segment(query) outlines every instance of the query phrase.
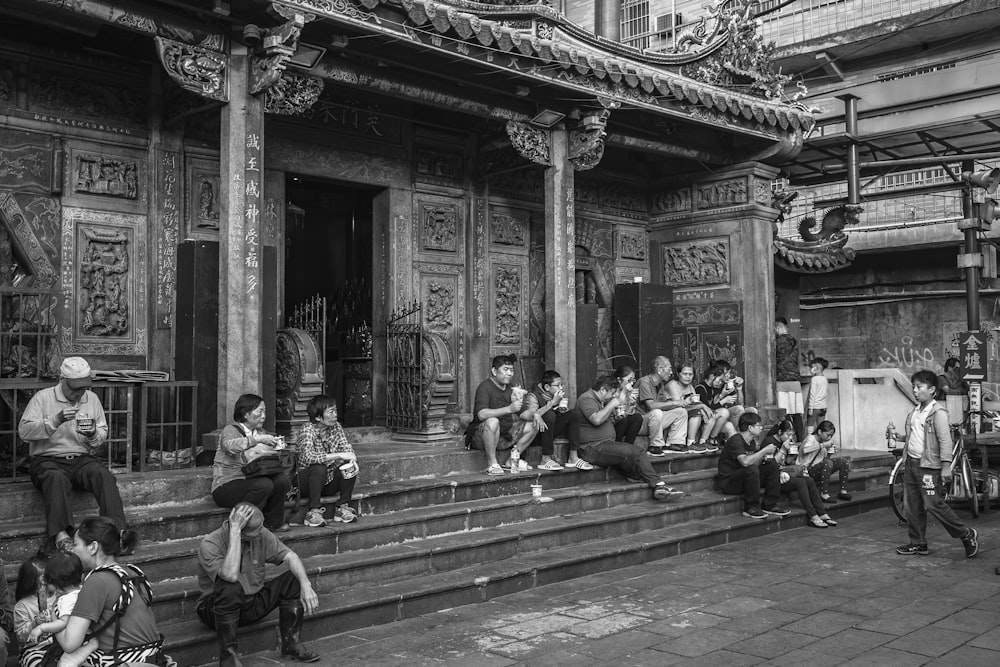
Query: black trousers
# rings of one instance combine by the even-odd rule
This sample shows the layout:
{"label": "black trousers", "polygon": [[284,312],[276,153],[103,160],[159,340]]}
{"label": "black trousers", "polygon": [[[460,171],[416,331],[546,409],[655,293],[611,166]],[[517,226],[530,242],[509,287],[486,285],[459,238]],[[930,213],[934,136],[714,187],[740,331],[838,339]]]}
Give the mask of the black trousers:
{"label": "black trousers", "polygon": [[[734,495],[739,494],[743,496],[745,509],[753,507],[773,508],[777,503],[780,497],[780,469],[773,461],[768,464],[746,466],[732,473],[725,479],[720,481],[720,488],[723,493]],[[763,506],[761,499],[763,487]]]}
{"label": "black trousers", "polygon": [[644,449],[637,445],[622,442],[610,441],[602,442],[580,447],[579,452],[579,457],[595,466],[614,468],[625,474],[629,478],[642,480],[652,488],[661,481]]}
{"label": "black trousers", "polygon": [[283,604],[298,604],[301,589],[298,581],[289,570],[278,577],[266,582],[260,591],[250,595],[245,594],[239,582],[227,582],[217,576],[211,595],[198,603],[196,611],[201,621],[210,628],[215,628],[216,618],[231,619],[238,618],[239,625],[248,625],[258,621]]}
{"label": "black trousers", "polygon": [[546,431],[539,431],[532,444],[537,444],[541,446],[543,455],[551,457],[554,452],[554,438],[562,436],[567,436],[571,422],[571,411],[557,412],[554,410],[549,410],[541,415],[543,420],[547,427]]}
{"label": "black trousers", "polygon": [[616,441],[623,442],[630,444],[634,444],[643,424],[643,415],[633,414],[625,417],[614,424],[616,435]]}
{"label": "black trousers", "polygon": [[286,494],[292,486],[287,474],[282,473],[271,477],[255,477],[231,481],[212,491],[212,498],[219,507],[231,508],[244,501],[251,503],[260,508],[264,516],[265,526],[270,529],[278,528],[284,524]]}
{"label": "black trousers", "polygon": [[346,480],[337,465],[333,465],[334,478],[328,483],[326,482],[328,466],[324,464],[313,464],[299,471],[299,489],[308,496],[308,508],[312,509],[321,507],[321,497],[333,495],[339,493],[339,501],[336,506],[347,504],[351,499],[357,478],[356,476]]}
{"label": "black trousers", "polygon": [[71,459],[43,456],[32,456],[30,463],[30,478],[35,487],[41,490],[47,525],[46,530],[48,535],[53,536],[73,525],[73,517],[70,501],[70,493],[73,489],[91,492],[98,502],[100,514],[109,517],[122,529],[126,526],[123,504],[114,476],[102,462],[92,455],[84,454]]}

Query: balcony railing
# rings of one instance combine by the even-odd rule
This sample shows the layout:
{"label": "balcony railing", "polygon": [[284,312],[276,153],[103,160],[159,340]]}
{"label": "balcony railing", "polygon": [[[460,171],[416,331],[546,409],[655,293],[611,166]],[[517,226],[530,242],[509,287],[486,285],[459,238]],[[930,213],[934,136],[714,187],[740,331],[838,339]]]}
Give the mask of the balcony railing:
{"label": "balcony railing", "polygon": [[[761,33],[766,43],[775,42],[778,47],[786,46],[843,32],[887,20],[898,19],[924,11],[947,7],[959,3],[955,0],[799,0],[762,17]],[[779,0],[762,3],[764,12],[770,6],[781,4]]]}
{"label": "balcony railing", "polygon": [[[198,382],[194,381],[174,381],[170,382],[96,382],[92,389],[104,406],[109,431],[107,440],[95,452],[114,473],[139,472],[190,467],[195,465],[198,435],[195,431]],[[42,388],[52,386],[52,382],[7,380],[0,384],[0,483],[28,481],[28,444],[17,436],[18,424],[31,396]]]}

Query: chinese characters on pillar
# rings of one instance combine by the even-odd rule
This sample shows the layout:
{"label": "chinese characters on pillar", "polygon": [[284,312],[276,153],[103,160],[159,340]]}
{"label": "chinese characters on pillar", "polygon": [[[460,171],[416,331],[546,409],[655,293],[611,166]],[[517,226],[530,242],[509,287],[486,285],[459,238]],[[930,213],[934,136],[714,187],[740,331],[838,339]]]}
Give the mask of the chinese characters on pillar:
{"label": "chinese characters on pillar", "polygon": [[259,295],[260,257],[260,220],[261,198],[261,139],[258,133],[248,133],[246,139],[246,164],[244,178],[245,209],[244,214],[244,239],[245,256],[244,261],[247,272],[246,291],[247,300],[255,306]]}
{"label": "chinese characters on pillar", "polygon": [[987,379],[988,348],[986,334],[982,332],[963,332],[959,337],[960,367],[962,378],[970,382],[981,382]]}

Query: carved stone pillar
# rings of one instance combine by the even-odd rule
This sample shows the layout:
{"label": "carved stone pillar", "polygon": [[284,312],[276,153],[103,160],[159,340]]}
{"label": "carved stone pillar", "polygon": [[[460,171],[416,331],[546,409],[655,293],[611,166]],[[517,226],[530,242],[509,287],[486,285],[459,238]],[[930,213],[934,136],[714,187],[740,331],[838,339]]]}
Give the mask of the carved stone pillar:
{"label": "carved stone pillar", "polygon": [[264,97],[249,94],[250,57],[245,46],[235,43],[231,47],[230,103],[222,109],[220,154],[222,193],[220,223],[219,373],[218,422],[220,426],[228,422],[235,400],[243,393],[261,393],[262,361],[262,329],[261,282],[263,262],[261,241],[264,108]]}
{"label": "carved stone pillar", "polygon": [[574,272],[575,226],[574,197],[574,168],[569,159],[568,132],[561,128],[551,130],[551,165],[545,169],[544,179],[545,199],[544,205],[545,233],[545,362],[546,368],[556,369],[562,375],[566,388],[576,388],[576,303],[573,293],[575,283]]}

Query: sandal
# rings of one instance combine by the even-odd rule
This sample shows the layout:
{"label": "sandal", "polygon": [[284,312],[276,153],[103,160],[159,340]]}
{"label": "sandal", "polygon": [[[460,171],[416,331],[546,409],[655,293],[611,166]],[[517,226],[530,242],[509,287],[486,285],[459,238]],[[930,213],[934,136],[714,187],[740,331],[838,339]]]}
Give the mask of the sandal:
{"label": "sandal", "polygon": [[829,526],[834,526],[838,525],[838,522],[831,518],[828,514],[818,516],[823,521]]}
{"label": "sandal", "polygon": [[809,518],[810,523],[813,527],[820,528],[827,528],[829,524],[825,522],[822,518],[816,515],[814,515]]}
{"label": "sandal", "polygon": [[593,470],[594,466],[587,462],[582,459],[578,459],[572,463],[568,463],[563,467],[572,469],[575,468],[581,470]]}
{"label": "sandal", "polygon": [[563,469],[563,466],[555,461],[551,459],[537,466],[537,470],[560,471]]}
{"label": "sandal", "polygon": [[487,469],[486,474],[490,476],[501,476],[505,474],[504,469],[498,464],[493,464]]}

